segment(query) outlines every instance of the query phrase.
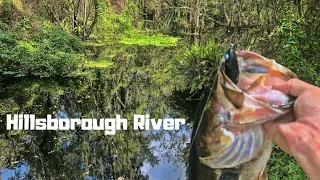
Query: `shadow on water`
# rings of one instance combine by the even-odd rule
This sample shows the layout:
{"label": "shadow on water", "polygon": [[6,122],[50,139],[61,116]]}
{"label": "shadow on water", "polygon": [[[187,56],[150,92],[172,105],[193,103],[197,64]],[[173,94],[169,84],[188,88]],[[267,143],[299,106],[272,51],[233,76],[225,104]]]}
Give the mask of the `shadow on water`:
{"label": "shadow on water", "polygon": [[[123,47],[107,46],[96,48],[92,47],[93,57],[105,57],[105,61],[112,61],[113,65],[107,68],[87,68],[83,70],[83,75],[75,78],[67,78],[5,77],[0,77],[0,112],[1,116],[0,137],[0,179],[115,179],[123,177],[127,179],[186,179],[185,171],[186,155],[187,150],[186,145],[190,137],[190,131],[189,126],[185,125],[178,131],[165,131],[161,130],[137,131],[133,130],[133,114],[145,114],[149,111],[152,118],[159,118],[170,117],[190,119],[194,114],[199,100],[195,94],[192,100],[189,91],[185,87],[189,85],[176,73],[177,69],[175,59],[180,50],[176,47],[127,46]],[[114,118],[117,113],[128,119],[128,131],[118,131],[112,136],[106,136],[103,131],[83,131],[78,129],[71,131],[5,131],[5,115],[9,114],[20,113],[34,114],[38,117],[46,117],[46,114],[52,114],[59,117],[78,118]]]}

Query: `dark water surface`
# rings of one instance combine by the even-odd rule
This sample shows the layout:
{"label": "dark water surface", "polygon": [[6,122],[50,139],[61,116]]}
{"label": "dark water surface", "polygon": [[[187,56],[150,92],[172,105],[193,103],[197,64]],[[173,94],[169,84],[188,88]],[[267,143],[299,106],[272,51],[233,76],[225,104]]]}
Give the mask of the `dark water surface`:
{"label": "dark water surface", "polygon": [[[181,51],[178,47],[120,46],[115,46],[92,47],[92,57],[99,57],[105,61],[114,62],[110,68],[88,68],[83,70],[83,74],[78,77],[60,77],[50,78],[28,77],[0,77],[0,112],[1,116],[0,129],[0,179],[116,179],[120,177],[127,179],[182,180],[186,179],[185,169],[187,146],[191,132],[187,125],[181,127],[180,131],[165,131],[161,130],[135,131],[132,126],[133,114],[143,114],[150,113],[152,118],[161,118],[170,117],[187,119],[197,109],[196,102],[188,108],[184,108],[184,104],[187,98],[180,91],[188,86],[183,75],[178,73],[177,56]],[[127,131],[117,131],[114,136],[106,136],[103,131],[83,131],[79,129],[72,131],[5,131],[5,121],[7,113],[12,114],[24,113],[34,114],[38,117],[46,117],[46,113],[57,117],[76,118],[114,118],[116,113],[128,119],[129,126]]]}

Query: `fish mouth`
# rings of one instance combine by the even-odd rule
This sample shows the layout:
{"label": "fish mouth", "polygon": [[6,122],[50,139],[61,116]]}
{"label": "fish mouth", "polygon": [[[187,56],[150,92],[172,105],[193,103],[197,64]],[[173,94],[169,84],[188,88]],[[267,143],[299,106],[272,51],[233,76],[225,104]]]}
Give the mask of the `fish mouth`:
{"label": "fish mouth", "polygon": [[[232,63],[230,67],[230,59],[225,58],[230,56],[230,54],[223,56],[218,73],[218,83],[217,94],[218,100],[223,106],[220,113],[225,115],[221,122],[231,125],[239,125],[260,124],[266,121],[273,120],[290,111],[295,101],[295,97],[289,96],[279,91],[271,88],[275,84],[284,82],[292,78],[297,78],[296,74],[291,71],[287,68],[275,62],[275,60],[269,59],[255,53],[247,51],[234,51],[235,58],[232,60],[238,63]],[[226,53],[233,53],[230,50]]]}

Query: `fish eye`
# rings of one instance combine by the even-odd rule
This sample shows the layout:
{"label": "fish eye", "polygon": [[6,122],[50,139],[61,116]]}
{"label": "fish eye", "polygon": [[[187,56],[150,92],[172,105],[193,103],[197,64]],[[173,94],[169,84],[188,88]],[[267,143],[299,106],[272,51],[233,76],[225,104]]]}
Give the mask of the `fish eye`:
{"label": "fish eye", "polygon": [[229,54],[227,53],[224,54],[224,59],[227,60],[229,59]]}

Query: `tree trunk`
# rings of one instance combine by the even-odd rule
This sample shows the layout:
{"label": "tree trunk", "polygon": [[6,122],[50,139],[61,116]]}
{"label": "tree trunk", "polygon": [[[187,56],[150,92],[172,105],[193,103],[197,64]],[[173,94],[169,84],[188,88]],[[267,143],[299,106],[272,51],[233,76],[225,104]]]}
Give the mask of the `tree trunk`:
{"label": "tree trunk", "polygon": [[87,11],[86,13],[87,9],[87,5],[86,7],[87,3],[87,2],[88,1],[84,0],[84,12],[83,27],[83,35],[82,39],[84,40],[86,36],[86,27],[87,15]]}
{"label": "tree trunk", "polygon": [[200,14],[200,4],[201,6],[200,0],[193,0],[191,4],[191,13],[190,18],[191,22],[191,41],[196,42],[198,41],[199,28]]}

